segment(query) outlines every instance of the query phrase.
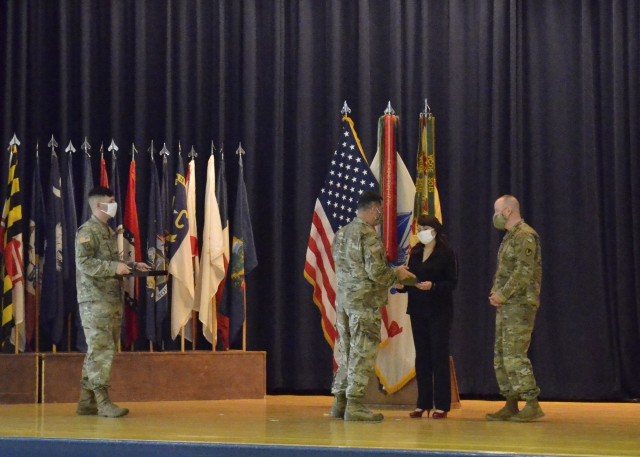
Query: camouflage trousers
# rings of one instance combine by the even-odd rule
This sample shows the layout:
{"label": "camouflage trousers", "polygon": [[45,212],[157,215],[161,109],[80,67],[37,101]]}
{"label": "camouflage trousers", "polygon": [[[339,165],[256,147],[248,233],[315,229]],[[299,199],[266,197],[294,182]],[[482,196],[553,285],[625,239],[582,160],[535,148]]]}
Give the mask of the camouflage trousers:
{"label": "camouflage trousers", "polygon": [[87,351],[84,361],[82,372],[81,387],[92,390],[103,387],[109,388],[112,363],[120,336],[120,330],[122,319],[122,308],[120,303],[98,302],[85,302],[79,304],[80,315],[87,344]]}
{"label": "camouflage trousers", "polygon": [[381,318],[379,309],[369,309],[345,310],[339,306],[336,321],[339,337],[336,343],[338,345],[337,356],[338,369],[335,375],[332,387],[332,394],[346,393],[347,398],[360,398],[364,396],[374,368],[378,346],[380,341],[380,332]]}
{"label": "camouflage trousers", "polygon": [[540,392],[535,380],[531,363],[527,355],[530,344],[537,308],[531,305],[508,304],[497,308],[494,354],[494,368],[501,395],[508,399],[529,400],[537,398]]}

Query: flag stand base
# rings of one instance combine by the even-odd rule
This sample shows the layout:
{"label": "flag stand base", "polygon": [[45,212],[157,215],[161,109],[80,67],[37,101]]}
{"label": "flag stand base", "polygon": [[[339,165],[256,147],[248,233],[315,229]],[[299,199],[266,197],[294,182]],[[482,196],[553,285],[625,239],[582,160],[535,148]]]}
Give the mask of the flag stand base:
{"label": "flag stand base", "polygon": [[[266,395],[266,352],[250,352],[234,351],[222,352],[200,351],[189,351],[185,352],[118,352],[113,362],[110,395],[114,401],[127,402],[209,400],[238,399],[263,399]],[[80,382],[84,353],[62,353],[54,354],[46,353],[40,355],[42,367],[41,386],[41,403],[70,403],[78,401],[80,390]]]}
{"label": "flag stand base", "polygon": [[10,375],[4,380],[2,389],[0,391],[0,404],[10,404],[37,403],[38,399],[38,386],[39,364],[38,355],[33,353],[25,354],[0,354],[0,373],[4,373]]}

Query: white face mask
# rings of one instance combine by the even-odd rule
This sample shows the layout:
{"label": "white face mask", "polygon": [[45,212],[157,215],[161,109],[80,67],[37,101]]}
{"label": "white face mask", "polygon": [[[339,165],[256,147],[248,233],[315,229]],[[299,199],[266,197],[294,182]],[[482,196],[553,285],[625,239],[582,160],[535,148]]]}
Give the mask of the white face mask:
{"label": "white face mask", "polygon": [[433,241],[435,238],[434,231],[431,229],[427,230],[424,230],[417,233],[417,236],[420,242],[426,245]]}
{"label": "white face mask", "polygon": [[102,204],[107,205],[107,210],[100,208],[100,210],[108,215],[112,218],[116,215],[118,204],[115,202],[107,202],[109,203],[104,203]]}

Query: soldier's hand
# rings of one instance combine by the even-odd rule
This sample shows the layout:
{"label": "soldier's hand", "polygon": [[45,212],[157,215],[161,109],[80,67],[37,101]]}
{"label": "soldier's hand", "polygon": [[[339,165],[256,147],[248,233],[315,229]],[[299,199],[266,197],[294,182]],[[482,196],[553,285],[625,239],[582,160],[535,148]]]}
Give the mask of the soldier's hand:
{"label": "soldier's hand", "polygon": [[130,273],[131,269],[124,263],[118,263],[116,269],[116,274],[119,275],[126,275]]}
{"label": "soldier's hand", "polygon": [[409,271],[407,266],[402,265],[402,266],[397,267],[395,271],[397,277],[399,281],[402,281],[416,277],[415,274],[414,274]]}
{"label": "soldier's hand", "polygon": [[151,268],[148,264],[140,262],[136,262],[135,265],[135,269],[139,271],[151,271]]}
{"label": "soldier's hand", "polygon": [[492,293],[489,297],[489,302],[492,306],[496,307],[500,307],[502,305],[502,301],[499,295],[495,293]]}
{"label": "soldier's hand", "polygon": [[414,286],[418,289],[428,291],[426,290],[431,290],[433,286],[433,283],[430,281],[425,281],[418,283]]}

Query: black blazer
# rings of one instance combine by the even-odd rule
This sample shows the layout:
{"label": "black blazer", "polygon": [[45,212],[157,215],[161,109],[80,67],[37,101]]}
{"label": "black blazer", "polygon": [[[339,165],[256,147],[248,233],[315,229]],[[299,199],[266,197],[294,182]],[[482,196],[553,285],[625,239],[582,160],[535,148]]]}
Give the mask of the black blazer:
{"label": "black blazer", "polygon": [[458,274],[458,268],[455,254],[451,248],[437,245],[427,260],[422,262],[424,244],[418,243],[412,248],[408,266],[410,271],[415,274],[418,282],[427,281],[432,281],[433,285],[432,289],[427,291],[420,290],[414,286],[405,286],[405,290],[408,294],[408,304],[407,313],[414,315],[424,315],[446,307],[450,309],[453,305],[452,293],[457,284]]}

